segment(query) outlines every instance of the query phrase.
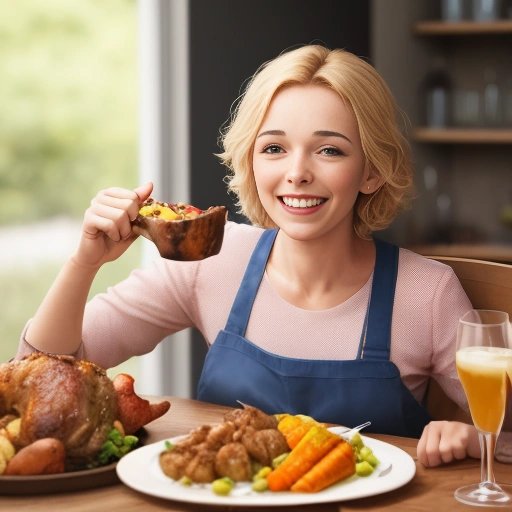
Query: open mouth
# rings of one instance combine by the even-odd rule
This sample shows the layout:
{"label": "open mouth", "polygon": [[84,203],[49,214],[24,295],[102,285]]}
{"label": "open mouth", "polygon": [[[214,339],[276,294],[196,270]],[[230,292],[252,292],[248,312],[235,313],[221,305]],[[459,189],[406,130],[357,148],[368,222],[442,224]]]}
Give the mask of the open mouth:
{"label": "open mouth", "polygon": [[301,198],[284,196],[280,196],[279,199],[287,206],[293,208],[303,209],[312,208],[318,206],[326,201],[326,199],[317,197]]}

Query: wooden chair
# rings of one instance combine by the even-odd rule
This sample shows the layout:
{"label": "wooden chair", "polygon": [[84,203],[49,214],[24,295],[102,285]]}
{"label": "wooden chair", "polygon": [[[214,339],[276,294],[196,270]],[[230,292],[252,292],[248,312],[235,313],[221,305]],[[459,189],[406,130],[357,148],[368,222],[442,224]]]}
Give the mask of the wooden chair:
{"label": "wooden chair", "polygon": [[[451,266],[462,285],[475,309],[492,309],[508,312],[512,320],[512,265],[479,260],[451,257],[434,256],[430,258]],[[472,423],[469,414],[462,410],[452,401],[447,397],[437,382],[431,379],[427,392],[426,407],[434,420],[456,420]]]}

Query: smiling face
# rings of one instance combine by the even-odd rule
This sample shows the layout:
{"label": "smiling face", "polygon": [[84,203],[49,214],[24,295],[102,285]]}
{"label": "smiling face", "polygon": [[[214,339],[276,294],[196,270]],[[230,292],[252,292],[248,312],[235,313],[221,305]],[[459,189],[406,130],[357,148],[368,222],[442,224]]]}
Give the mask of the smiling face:
{"label": "smiling face", "polygon": [[333,90],[321,85],[294,85],[283,88],[274,98],[260,128],[254,145],[253,160],[254,177],[261,203],[276,225],[291,238],[302,240],[343,233],[353,233],[353,208],[359,192],[368,193],[375,190],[374,179],[369,174],[360,139],[357,122],[352,111]]}

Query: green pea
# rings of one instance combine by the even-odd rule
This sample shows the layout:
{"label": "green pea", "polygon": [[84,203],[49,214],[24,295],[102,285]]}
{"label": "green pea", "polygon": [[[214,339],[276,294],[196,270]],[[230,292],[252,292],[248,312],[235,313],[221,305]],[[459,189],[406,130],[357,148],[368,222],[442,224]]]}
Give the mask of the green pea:
{"label": "green pea", "polygon": [[372,450],[366,446],[363,446],[359,451],[360,456],[362,460],[366,460],[367,457],[372,454]]}
{"label": "green pea", "polygon": [[374,469],[371,464],[367,461],[361,461],[363,462],[356,463],[356,474],[359,476],[368,476],[373,473]]}
{"label": "green pea", "polygon": [[368,455],[365,460],[369,463],[370,463],[371,466],[376,467],[380,462],[376,456],[372,453],[373,454]]}
{"label": "green pea", "polygon": [[183,476],[179,481],[182,485],[186,486],[190,486],[192,485],[192,481],[190,477],[186,476]]}
{"label": "green pea", "polygon": [[364,445],[364,444],[361,436],[357,431],[352,437],[349,442],[352,446],[359,450],[360,449],[365,446]]}
{"label": "green pea", "polygon": [[212,482],[212,490],[215,494],[223,496],[229,495],[234,486],[234,482],[230,478],[224,477]]}
{"label": "green pea", "polygon": [[266,478],[259,478],[254,481],[251,487],[253,491],[258,492],[263,492],[267,490],[268,490],[268,484]]}
{"label": "green pea", "polygon": [[268,466],[263,466],[253,477],[253,481],[266,478],[268,474],[272,471],[272,468]]}
{"label": "green pea", "polygon": [[272,460],[272,468],[276,468],[288,457],[289,453],[290,452],[286,452],[276,457]]}

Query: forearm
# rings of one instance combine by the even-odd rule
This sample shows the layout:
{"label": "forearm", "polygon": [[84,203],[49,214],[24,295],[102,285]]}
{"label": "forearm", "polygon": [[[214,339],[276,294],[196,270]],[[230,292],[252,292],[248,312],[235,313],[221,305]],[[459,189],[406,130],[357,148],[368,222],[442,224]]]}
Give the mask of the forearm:
{"label": "forearm", "polygon": [[81,342],[84,311],[90,289],[98,268],[81,265],[71,258],[62,268],[52,286],[38,309],[27,330],[25,340],[38,350],[53,353],[70,354],[77,350]]}

